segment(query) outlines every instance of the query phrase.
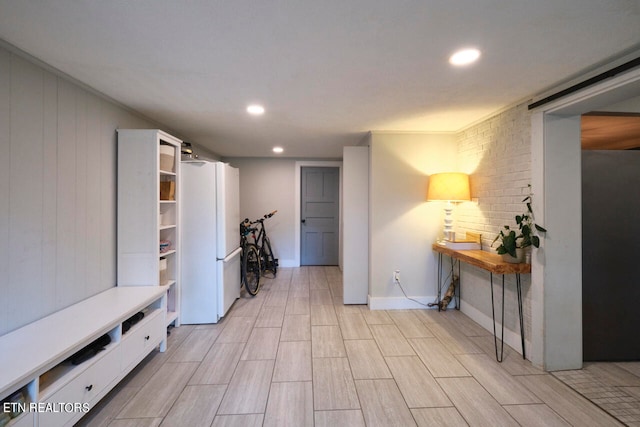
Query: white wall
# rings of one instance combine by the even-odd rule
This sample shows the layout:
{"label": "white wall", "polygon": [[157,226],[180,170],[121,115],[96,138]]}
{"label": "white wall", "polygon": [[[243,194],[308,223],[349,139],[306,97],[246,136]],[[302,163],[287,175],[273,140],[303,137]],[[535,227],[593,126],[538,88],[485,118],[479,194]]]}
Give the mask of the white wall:
{"label": "white wall", "polygon": [[431,248],[443,226],[443,205],[437,202],[426,202],[428,178],[430,174],[456,170],[457,141],[454,134],[396,133],[374,133],[371,138],[370,199],[370,304],[372,309],[420,307],[421,306],[404,298],[400,289],[393,283],[392,274],[394,270],[400,270],[401,282],[408,296],[415,297],[423,302],[433,302],[436,294],[436,259]]}
{"label": "white wall", "polygon": [[369,287],[369,183],[369,166],[370,162],[369,147],[343,147],[343,199],[342,203],[344,224],[343,229],[343,300],[345,304],[364,304],[368,303]]}
{"label": "white wall", "polygon": [[532,272],[537,304],[534,309],[542,319],[533,332],[539,335],[532,361],[548,370],[581,369],[583,360],[582,332],[582,232],[580,116],[553,115],[536,113],[534,124],[543,137],[533,139],[539,157],[535,162],[537,169],[541,164],[543,174],[536,179],[544,189],[544,198],[538,207],[548,232],[541,249],[532,259]]}
{"label": "white wall", "polygon": [[240,169],[240,211],[242,219],[246,217],[254,220],[271,211],[278,210],[277,214],[266,223],[272,246],[276,257],[282,267],[290,267],[299,265],[299,232],[300,228],[299,211],[299,171],[301,165],[336,165],[340,162],[322,160],[322,161],[292,159],[286,158],[223,158],[224,161]]}
{"label": "white wall", "polygon": [[623,101],[608,105],[606,107],[598,108],[598,111],[619,112],[636,113],[640,113],[640,97],[634,97]]}
{"label": "white wall", "polygon": [[295,229],[298,225],[295,219],[295,160],[289,159],[240,158],[226,158],[225,161],[240,169],[240,209],[241,219],[247,217],[254,220],[271,211],[278,210],[277,214],[265,223],[269,234],[274,254],[279,260],[281,266],[292,266],[295,262]]}
{"label": "white wall", "polygon": [[0,47],[0,201],[0,292],[2,304],[0,311],[0,335],[116,285],[116,128],[158,127],[144,120],[90,92]]}

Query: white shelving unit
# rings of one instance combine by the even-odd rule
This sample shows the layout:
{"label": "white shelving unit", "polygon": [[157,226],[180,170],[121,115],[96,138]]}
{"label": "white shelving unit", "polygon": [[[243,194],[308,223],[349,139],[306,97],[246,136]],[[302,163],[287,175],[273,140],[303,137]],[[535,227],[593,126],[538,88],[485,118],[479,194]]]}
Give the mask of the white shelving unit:
{"label": "white shelving unit", "polygon": [[[182,141],[160,130],[118,129],[118,193],[117,282],[118,286],[160,286],[168,288],[166,324],[180,325],[179,309],[180,305],[179,258],[180,237],[179,233],[180,161],[181,145]],[[169,245],[163,249],[163,244]]]}

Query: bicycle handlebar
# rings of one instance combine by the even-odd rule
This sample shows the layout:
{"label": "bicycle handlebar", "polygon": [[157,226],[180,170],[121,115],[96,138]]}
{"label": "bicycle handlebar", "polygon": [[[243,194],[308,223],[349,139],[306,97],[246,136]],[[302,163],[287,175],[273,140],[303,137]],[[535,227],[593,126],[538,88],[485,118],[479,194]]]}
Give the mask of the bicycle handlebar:
{"label": "bicycle handlebar", "polygon": [[242,222],[240,224],[240,234],[245,235],[258,230],[254,227],[250,227],[253,223],[248,220],[248,218],[247,218]]}
{"label": "bicycle handlebar", "polygon": [[268,219],[272,217],[278,211],[276,210],[273,211],[254,221],[250,221],[249,218],[245,218],[245,219],[241,224],[245,225],[245,227],[249,225],[259,223],[263,223],[265,219]]}

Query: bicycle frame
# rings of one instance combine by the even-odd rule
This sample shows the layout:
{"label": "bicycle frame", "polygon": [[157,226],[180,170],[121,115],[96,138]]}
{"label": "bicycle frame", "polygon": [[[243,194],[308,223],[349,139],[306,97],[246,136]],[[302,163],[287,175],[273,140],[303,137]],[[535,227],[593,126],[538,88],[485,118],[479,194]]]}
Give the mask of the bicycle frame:
{"label": "bicycle frame", "polygon": [[[266,233],[264,229],[264,220],[258,220],[252,224],[260,224],[260,228],[254,227],[251,232],[254,243],[260,248],[262,247],[264,239],[264,237]],[[258,233],[257,237],[256,235],[256,230]]]}
{"label": "bicycle frame", "polygon": [[[275,210],[254,221],[249,221],[247,217],[241,225],[245,227],[250,230],[254,243],[260,248],[262,247],[266,233],[264,222],[267,219],[271,218],[278,211]],[[259,224],[259,228],[255,227],[250,227]],[[259,233],[256,237],[256,230]]]}
{"label": "bicycle frame", "polygon": [[265,220],[270,218],[278,211],[273,211],[254,221],[245,220],[241,225],[245,230],[249,231],[253,240],[253,244],[257,247],[260,255],[262,272],[271,271],[275,277],[277,273],[278,262],[273,255],[270,242],[267,236],[266,229],[264,224]]}

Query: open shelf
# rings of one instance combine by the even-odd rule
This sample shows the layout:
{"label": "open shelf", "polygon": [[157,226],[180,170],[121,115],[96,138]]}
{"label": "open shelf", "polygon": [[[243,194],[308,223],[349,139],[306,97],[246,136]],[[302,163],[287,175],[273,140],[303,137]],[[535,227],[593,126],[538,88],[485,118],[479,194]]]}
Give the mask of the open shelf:
{"label": "open shelf", "polygon": [[33,417],[29,412],[29,407],[30,403],[35,401],[36,387],[37,389],[36,381],[31,381],[30,383],[12,392],[7,396],[0,400],[0,418],[0,423],[6,423],[8,418],[10,420],[6,426],[8,427],[16,425],[26,417]]}
{"label": "open shelf", "polygon": [[[43,400],[48,398],[52,394],[78,375],[86,370],[88,366],[92,365],[104,357],[118,345],[121,337],[121,329],[119,325],[103,335],[109,336],[110,342],[102,347],[103,349],[98,351],[95,355],[77,364],[73,364],[71,360],[71,355],[66,359],[44,373],[39,378],[39,387],[38,400]],[[78,351],[82,350],[85,347],[81,347]],[[93,341],[96,341],[102,337],[102,336]],[[87,347],[92,343],[87,343]]]}

